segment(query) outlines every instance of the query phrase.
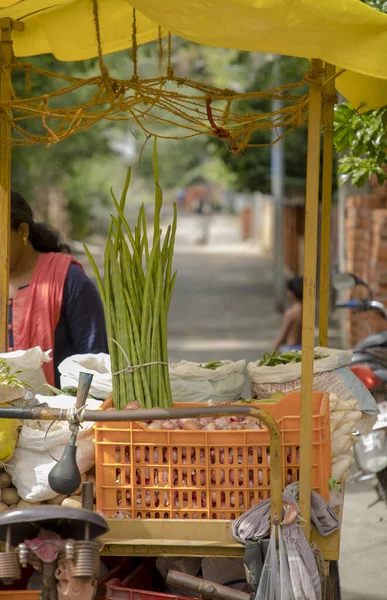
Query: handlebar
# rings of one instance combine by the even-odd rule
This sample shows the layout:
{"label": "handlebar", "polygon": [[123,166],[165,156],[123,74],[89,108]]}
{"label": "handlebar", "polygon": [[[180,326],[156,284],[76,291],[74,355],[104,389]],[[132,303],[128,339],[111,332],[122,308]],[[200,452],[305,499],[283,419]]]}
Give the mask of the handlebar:
{"label": "handlebar", "polygon": [[335,304],[336,308],[346,308],[355,309],[359,308],[359,301],[357,300],[349,300],[351,301],[338,302]]}
{"label": "handlebar", "polygon": [[384,304],[378,301],[366,299],[360,299],[358,300],[352,300],[341,302],[336,302],[336,308],[346,308],[353,309],[359,312],[373,311],[377,311],[387,321],[387,310]]}

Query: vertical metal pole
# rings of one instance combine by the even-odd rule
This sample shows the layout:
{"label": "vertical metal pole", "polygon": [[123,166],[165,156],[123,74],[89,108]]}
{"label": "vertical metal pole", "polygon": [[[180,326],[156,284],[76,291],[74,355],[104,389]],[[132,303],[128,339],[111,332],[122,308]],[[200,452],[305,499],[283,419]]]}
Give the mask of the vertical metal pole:
{"label": "vertical metal pole", "polygon": [[[284,258],[284,236],[283,213],[284,183],[284,140],[281,139],[275,142],[279,136],[283,134],[283,128],[272,129],[272,142],[274,142],[271,147],[271,194],[274,199],[275,207],[275,251],[274,255],[275,265],[275,297],[277,310],[283,312],[285,304]],[[273,78],[276,86],[280,86],[280,67],[279,56],[275,56],[273,62]],[[282,101],[274,98],[271,102],[271,112],[279,111],[282,107]]]}
{"label": "vertical metal pole", "polygon": [[302,364],[301,387],[301,422],[299,498],[300,512],[303,519],[301,525],[307,538],[310,539],[311,489],[312,448],[312,414],[314,345],[315,339],[315,317],[318,221],[319,177],[321,134],[320,130],[321,124],[321,106],[322,94],[320,85],[322,73],[322,62],[318,60],[312,60],[312,74],[314,78],[309,90],[309,106],[306,185],[304,262],[303,318],[302,325]]}
{"label": "vertical metal pole", "polygon": [[[10,204],[11,168],[11,148],[10,144],[11,132],[10,124],[5,110],[0,110],[0,353],[8,350],[8,308],[9,286],[9,266]],[[11,92],[9,79],[10,75],[8,70],[11,63],[12,55],[11,35],[12,23],[10,19],[1,19],[0,24],[0,103],[9,101],[11,97]]]}
{"label": "vertical metal pole", "polygon": [[327,63],[325,66],[325,75],[327,83],[325,87],[326,103],[323,117],[324,127],[323,158],[322,193],[321,234],[320,259],[320,278],[319,301],[319,345],[325,347],[328,345],[328,326],[330,278],[330,254],[331,246],[330,242],[331,232],[332,179],[333,169],[333,136],[334,104],[333,100],[335,92],[335,83],[334,79],[335,69],[333,65]]}

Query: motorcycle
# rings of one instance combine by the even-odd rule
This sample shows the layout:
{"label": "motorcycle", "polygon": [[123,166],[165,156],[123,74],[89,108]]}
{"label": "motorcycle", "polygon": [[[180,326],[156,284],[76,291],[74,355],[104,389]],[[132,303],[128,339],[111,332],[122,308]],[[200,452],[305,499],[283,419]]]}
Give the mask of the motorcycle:
{"label": "motorcycle", "polygon": [[[350,477],[347,481],[364,481],[377,477],[375,488],[378,498],[371,506],[380,501],[387,503],[387,350],[387,324],[386,331],[368,336],[353,348],[353,356],[350,368],[375,398],[380,412],[377,421],[370,434],[364,435],[358,434],[353,448],[355,460],[359,471]],[[374,300],[372,290],[368,284],[355,275],[348,273],[343,273],[335,276],[333,283],[335,289],[342,292],[360,286],[364,287],[368,293],[368,297],[355,300],[342,301],[336,302],[336,308],[346,308],[358,312],[377,311],[387,322],[387,310],[383,303]]]}

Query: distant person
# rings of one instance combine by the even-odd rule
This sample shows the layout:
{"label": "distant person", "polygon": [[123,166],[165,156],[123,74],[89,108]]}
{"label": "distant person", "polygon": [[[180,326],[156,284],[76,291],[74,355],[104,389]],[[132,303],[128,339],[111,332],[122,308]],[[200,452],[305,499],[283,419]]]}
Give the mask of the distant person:
{"label": "distant person", "polygon": [[47,382],[59,388],[60,380],[58,366],[63,360],[74,354],[108,352],[107,339],[103,306],[96,288],[92,282],[85,274],[82,267],[70,254],[70,249],[53,229],[43,224],[35,222],[32,210],[24,198],[16,192],[11,192],[11,199],[9,310],[8,328],[9,334],[9,350],[26,350],[32,347],[40,346],[43,351],[52,350],[52,361],[43,365]]}
{"label": "distant person", "polygon": [[287,297],[290,303],[290,307],[286,311],[283,318],[282,328],[275,342],[274,349],[276,351],[284,352],[288,351],[301,350],[302,324],[303,283],[303,277],[295,277],[287,283]]}

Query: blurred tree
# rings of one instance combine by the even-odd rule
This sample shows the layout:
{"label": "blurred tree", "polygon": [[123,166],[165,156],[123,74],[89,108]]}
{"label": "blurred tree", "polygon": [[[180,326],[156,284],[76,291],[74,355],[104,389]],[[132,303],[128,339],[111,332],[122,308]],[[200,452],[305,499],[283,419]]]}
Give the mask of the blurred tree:
{"label": "blurred tree", "polygon": [[[270,146],[255,148],[250,149],[241,155],[233,156],[224,143],[209,141],[211,146],[215,145],[222,159],[231,171],[235,174],[234,187],[239,191],[260,191],[264,193],[270,193]],[[285,137],[284,147],[285,155],[285,191],[287,196],[303,195],[305,187],[306,157],[306,127],[301,127]],[[273,62],[261,61],[255,66],[252,62],[254,55],[240,52],[235,61],[249,66],[249,79],[247,83],[246,91],[259,90],[267,90],[277,86],[273,78]],[[290,57],[280,57],[280,81],[284,84],[300,81],[310,65],[307,60]],[[247,112],[269,113],[271,109],[270,100],[261,99],[257,100],[247,100],[240,103],[240,109]],[[252,137],[252,142],[257,144],[270,143],[271,137],[270,131],[256,131]],[[295,93],[306,93],[306,86],[298,89]]]}

